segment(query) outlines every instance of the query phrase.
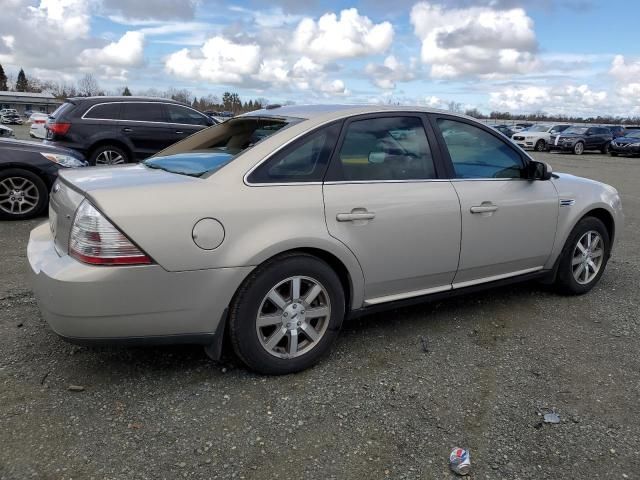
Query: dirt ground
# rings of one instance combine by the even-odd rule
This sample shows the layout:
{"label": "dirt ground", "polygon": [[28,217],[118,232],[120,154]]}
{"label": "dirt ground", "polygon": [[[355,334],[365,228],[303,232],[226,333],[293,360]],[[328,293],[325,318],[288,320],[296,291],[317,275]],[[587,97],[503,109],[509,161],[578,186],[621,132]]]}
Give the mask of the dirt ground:
{"label": "dirt ground", "polygon": [[[583,297],[561,297],[533,282],[464,297],[374,315],[347,323],[332,355],[317,367],[296,375],[276,378],[256,376],[231,359],[220,365],[210,362],[199,347],[92,349],[71,346],[54,335],[41,318],[27,282],[26,246],[30,229],[45,219],[0,224],[0,479],[302,479],[442,479],[451,477],[446,460],[454,445],[470,449],[473,479],[606,479],[640,478],[640,321],[639,317],[640,253],[640,159],[606,157],[598,155],[535,154],[559,170],[611,183],[621,192],[626,218],[625,230],[599,286]],[[543,424],[540,414],[554,409],[560,416],[561,424]],[[84,387],[82,392],[69,391],[71,385]]]}

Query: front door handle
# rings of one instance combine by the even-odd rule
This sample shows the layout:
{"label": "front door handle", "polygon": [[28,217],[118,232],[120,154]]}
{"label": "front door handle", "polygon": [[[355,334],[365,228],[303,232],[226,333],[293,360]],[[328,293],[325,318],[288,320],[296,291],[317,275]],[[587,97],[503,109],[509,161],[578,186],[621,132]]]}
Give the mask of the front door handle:
{"label": "front door handle", "polygon": [[490,202],[483,202],[481,205],[477,206],[472,206],[469,211],[473,214],[479,214],[492,213],[498,210],[498,206],[495,205]]}
{"label": "front door handle", "polygon": [[338,213],[336,216],[336,220],[339,222],[343,222],[363,220],[371,220],[375,218],[375,212],[369,212],[365,209],[354,209],[349,213]]}
{"label": "front door handle", "polygon": [[175,131],[175,134],[184,134],[184,132],[182,131]]}
{"label": "front door handle", "polygon": [[122,129],[122,132],[127,133],[131,133],[133,130],[130,128],[126,127]]}

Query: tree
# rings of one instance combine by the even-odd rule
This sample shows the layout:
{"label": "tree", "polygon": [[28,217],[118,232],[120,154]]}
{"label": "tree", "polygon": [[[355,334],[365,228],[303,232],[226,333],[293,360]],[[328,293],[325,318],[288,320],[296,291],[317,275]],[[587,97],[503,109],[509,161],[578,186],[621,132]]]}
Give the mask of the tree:
{"label": "tree", "polygon": [[28,81],[23,69],[20,69],[17,79],[16,84],[15,90],[18,92],[27,92],[29,87]]}
{"label": "tree", "polygon": [[78,81],[78,91],[80,96],[84,96],[88,97],[101,95],[100,87],[97,81],[92,74],[88,73]]}
{"label": "tree", "polygon": [[6,91],[8,90],[7,81],[7,77],[1,64],[0,65],[0,91]]}
{"label": "tree", "polygon": [[465,115],[479,119],[483,118],[483,114],[476,108],[472,108],[465,111]]}
{"label": "tree", "polygon": [[122,96],[130,96],[132,95],[128,87],[129,86],[125,86],[125,87],[122,93]]}
{"label": "tree", "polygon": [[450,101],[447,105],[448,110],[455,113],[461,113],[462,111],[462,104],[454,101]]}

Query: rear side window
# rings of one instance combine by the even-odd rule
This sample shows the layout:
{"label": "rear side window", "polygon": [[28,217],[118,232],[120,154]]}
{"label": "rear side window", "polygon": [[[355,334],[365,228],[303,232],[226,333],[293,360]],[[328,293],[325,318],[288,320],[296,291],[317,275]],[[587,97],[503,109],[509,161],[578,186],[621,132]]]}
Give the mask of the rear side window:
{"label": "rear side window", "polygon": [[519,154],[504,141],[478,127],[463,122],[445,119],[438,119],[437,123],[448,150],[455,172],[456,178],[521,178],[524,164]]}
{"label": "rear side window", "polygon": [[207,118],[202,114],[194,110],[177,105],[164,105],[167,110],[168,118],[169,123],[192,125],[200,125],[204,126],[209,125]]}
{"label": "rear side window", "polygon": [[278,183],[301,182],[320,182],[324,177],[332,151],[340,131],[340,124],[336,123],[306,135],[284,151],[277,153],[257,168],[248,178],[249,183]]}
{"label": "rear side window", "polygon": [[118,120],[119,116],[120,108],[121,103],[107,103],[93,106],[85,113],[84,118],[88,119]]}
{"label": "rear side window", "polygon": [[142,102],[138,103],[122,103],[121,120],[151,122],[165,122],[163,107],[162,103],[145,103]]}
{"label": "rear side window", "polygon": [[353,121],[348,126],[337,158],[342,171],[342,179],[346,181],[371,181],[431,179],[436,177],[433,159],[424,127],[421,119],[417,117],[384,117]]}
{"label": "rear side window", "polygon": [[65,112],[72,109],[74,105],[70,102],[65,102],[59,106],[50,116],[52,118],[58,118]]}

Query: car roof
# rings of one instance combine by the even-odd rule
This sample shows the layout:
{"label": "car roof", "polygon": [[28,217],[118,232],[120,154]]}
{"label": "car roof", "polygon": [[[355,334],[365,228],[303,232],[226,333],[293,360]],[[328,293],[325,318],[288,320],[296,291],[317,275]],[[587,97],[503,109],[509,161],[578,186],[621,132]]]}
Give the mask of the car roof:
{"label": "car roof", "polygon": [[266,108],[246,113],[241,116],[285,117],[291,117],[305,119],[312,119],[317,117],[321,117],[333,116],[337,119],[352,114],[361,114],[387,112],[410,112],[439,113],[458,116],[475,120],[470,117],[448,111],[424,107],[410,106],[368,105],[364,104],[321,104],[317,105],[266,106]]}
{"label": "car roof", "polygon": [[181,105],[187,105],[169,98],[136,96],[97,96],[93,97],[71,97],[66,100],[73,103],[99,103],[131,101],[158,102],[171,103]]}

